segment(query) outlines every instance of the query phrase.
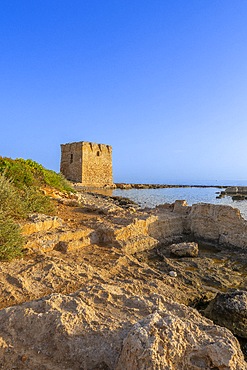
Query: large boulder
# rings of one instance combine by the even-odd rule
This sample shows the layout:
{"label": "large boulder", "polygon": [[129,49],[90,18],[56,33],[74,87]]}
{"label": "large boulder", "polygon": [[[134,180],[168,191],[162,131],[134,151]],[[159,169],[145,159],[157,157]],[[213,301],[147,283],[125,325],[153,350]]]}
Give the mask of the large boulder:
{"label": "large boulder", "polygon": [[214,325],[212,321],[203,317],[194,309],[164,299],[162,295],[150,295],[146,297],[129,295],[126,291],[115,285],[104,284],[85,288],[71,295],[53,294],[38,300],[0,310],[0,368],[4,369],[33,370],[87,370],[199,370],[247,370],[239,344],[230,331],[224,328]]}
{"label": "large boulder", "polygon": [[226,327],[232,331],[236,335],[247,339],[247,292],[240,290],[236,290],[226,293],[218,293],[216,297],[210,302],[205,311],[205,315],[211,319],[217,324]]}
{"label": "large boulder", "polygon": [[199,250],[198,248],[198,244],[194,242],[183,242],[185,243],[172,244],[169,249],[170,249],[171,254],[178,257],[197,257],[198,255]]}
{"label": "large boulder", "polygon": [[212,325],[210,321],[206,321],[192,311],[180,316],[168,311],[151,314],[143,320],[137,323],[129,333],[123,344],[123,348],[117,365],[116,370],[176,370],[180,369],[187,370],[208,370],[212,369],[217,370],[242,370],[247,369],[247,365],[244,361],[242,356],[239,352],[239,345],[236,339],[231,336],[228,330]]}

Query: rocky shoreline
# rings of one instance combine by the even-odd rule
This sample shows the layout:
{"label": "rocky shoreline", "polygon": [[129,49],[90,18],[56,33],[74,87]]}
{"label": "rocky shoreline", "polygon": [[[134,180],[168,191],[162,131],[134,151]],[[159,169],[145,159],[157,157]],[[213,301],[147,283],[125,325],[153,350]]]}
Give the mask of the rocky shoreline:
{"label": "rocky shoreline", "polygon": [[241,216],[239,211],[228,206],[205,204],[187,205],[185,201],[159,206],[152,210],[142,209],[132,202],[119,197],[111,197],[81,191],[68,197],[58,192],[50,192],[57,209],[57,217],[32,215],[28,222],[22,224],[22,231],[26,238],[26,256],[22,259],[0,263],[0,369],[70,370],[138,370],[142,369],[189,370],[209,369],[228,370],[247,370],[245,359],[247,332],[247,299],[246,295],[247,277],[247,222]]}

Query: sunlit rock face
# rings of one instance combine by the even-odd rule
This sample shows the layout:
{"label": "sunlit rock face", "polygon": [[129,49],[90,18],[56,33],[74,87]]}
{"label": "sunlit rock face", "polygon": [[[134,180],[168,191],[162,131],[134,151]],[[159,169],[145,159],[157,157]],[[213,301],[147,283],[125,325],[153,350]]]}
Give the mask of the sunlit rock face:
{"label": "sunlit rock face", "polygon": [[203,318],[194,311],[184,307],[175,306],[170,305],[169,311],[157,312],[147,317],[135,325],[128,334],[123,343],[123,347],[116,370],[131,370],[148,369],[153,370],[157,369],[170,370],[184,369],[185,370],[214,369],[235,370],[246,369],[246,365],[239,351],[239,345],[236,339],[229,335],[229,332],[225,329],[215,326],[209,321]]}
{"label": "sunlit rock face", "polygon": [[83,289],[72,295],[53,294],[47,297],[18,306],[4,309],[0,311],[0,352],[1,364],[4,369],[17,368],[21,370],[65,369],[88,369],[129,370],[150,369],[175,370],[179,369],[190,370],[209,370],[213,368],[220,370],[245,370],[246,366],[238,342],[228,330],[215,325],[209,320],[201,316],[196,310],[165,299],[161,295],[151,296],[149,300],[137,295],[133,296],[129,295],[122,289],[111,284],[105,284],[97,287],[91,295]]}
{"label": "sunlit rock face", "polygon": [[227,206],[208,204],[196,204],[191,207],[191,211],[188,217],[191,232],[195,237],[219,243],[220,245],[224,245],[242,248],[247,248],[247,221],[241,217],[240,210],[230,207],[232,206]]}

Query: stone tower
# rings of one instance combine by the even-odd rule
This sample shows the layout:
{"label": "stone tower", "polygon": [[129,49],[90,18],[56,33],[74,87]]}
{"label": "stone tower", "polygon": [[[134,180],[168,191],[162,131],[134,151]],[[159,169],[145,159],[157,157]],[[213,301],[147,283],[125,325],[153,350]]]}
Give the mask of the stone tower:
{"label": "stone tower", "polygon": [[64,144],[61,144],[61,156],[60,171],[67,179],[72,181],[82,183],[83,186],[88,187],[96,187],[113,186],[112,165],[112,147],[109,145],[92,143],[90,142],[80,141],[82,142],[76,142]]}

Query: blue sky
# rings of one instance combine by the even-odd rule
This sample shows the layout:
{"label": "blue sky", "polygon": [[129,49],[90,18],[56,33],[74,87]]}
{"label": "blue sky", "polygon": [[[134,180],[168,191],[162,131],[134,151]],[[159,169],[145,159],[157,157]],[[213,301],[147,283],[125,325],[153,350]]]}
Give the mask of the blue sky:
{"label": "blue sky", "polygon": [[152,182],[157,183],[214,180],[247,180],[247,0],[48,0],[1,0],[0,5],[0,106],[1,116],[0,155],[14,158],[18,157],[31,158],[59,172],[60,144],[75,141],[89,141],[113,145],[114,181],[119,182]]}

